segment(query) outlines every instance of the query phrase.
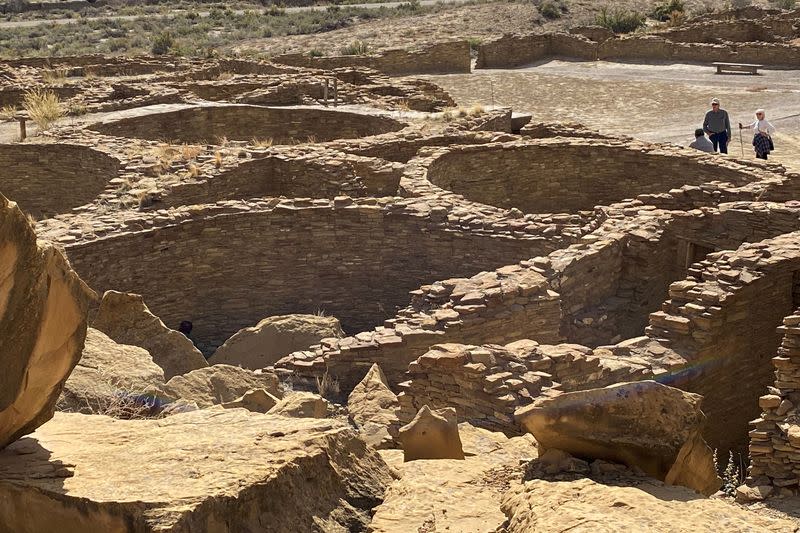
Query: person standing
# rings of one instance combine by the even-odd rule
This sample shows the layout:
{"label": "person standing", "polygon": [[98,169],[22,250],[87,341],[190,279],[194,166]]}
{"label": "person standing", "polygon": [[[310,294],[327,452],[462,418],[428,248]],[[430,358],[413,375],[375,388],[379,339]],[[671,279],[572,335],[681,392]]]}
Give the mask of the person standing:
{"label": "person standing", "polygon": [[774,146],[771,135],[775,132],[775,128],[765,117],[765,112],[762,108],[755,111],[756,119],[753,123],[746,125],[739,124],[739,129],[752,129],[754,132],[754,137],[752,143],[754,147],[757,158],[767,160],[770,152],[774,150]]}
{"label": "person standing", "polygon": [[727,112],[720,108],[720,100],[714,97],[711,101],[711,110],[706,113],[702,128],[709,134],[709,138],[712,143],[714,150],[727,155],[727,144],[731,137],[731,129],[729,117]]}
{"label": "person standing", "polygon": [[695,129],[695,141],[690,143],[689,147],[706,152],[712,153],[715,151],[713,145],[705,136],[704,130],[701,128]]}

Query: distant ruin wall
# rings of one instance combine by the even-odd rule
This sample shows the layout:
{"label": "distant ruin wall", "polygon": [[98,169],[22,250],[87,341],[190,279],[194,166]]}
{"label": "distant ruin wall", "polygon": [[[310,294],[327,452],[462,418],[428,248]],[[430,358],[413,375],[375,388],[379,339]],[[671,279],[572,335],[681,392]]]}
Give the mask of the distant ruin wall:
{"label": "distant ruin wall", "polygon": [[726,42],[719,44],[703,42],[701,37],[697,37],[698,42],[678,42],[670,40],[660,34],[630,36],[608,39],[599,44],[579,35],[555,33],[549,34],[507,35],[479,46],[476,68],[514,68],[550,58],[559,57],[582,60],[622,60],[661,61],[709,63],[716,61],[756,63],[776,67],[796,68],[800,61],[800,47],[781,43],[747,42]]}
{"label": "distant ruin wall", "polygon": [[404,124],[388,117],[332,110],[305,108],[283,108],[242,105],[216,105],[185,108],[167,112],[149,112],[129,117],[92,124],[89,128],[103,134],[152,140],[170,140],[189,143],[210,142],[220,138],[235,140],[270,139],[276,144],[289,144],[297,141],[306,142],[310,137],[319,142],[343,138],[354,138],[396,131],[403,128]]}
{"label": "distant ruin wall", "polygon": [[60,144],[15,144],[0,146],[0,193],[19,204],[24,211],[38,218],[42,218],[69,211],[73,208],[89,203],[103,191],[111,179],[117,177],[119,161],[101,152],[83,146]]}
{"label": "distant ruin wall", "polygon": [[470,73],[470,47],[468,41],[454,41],[431,45],[418,50],[409,51],[400,49],[387,50],[373,55],[354,55],[323,57],[313,57],[306,53],[289,54],[273,57],[272,62],[301,67],[316,68],[328,70],[336,68],[357,66],[371,68],[392,75],[466,73]]}

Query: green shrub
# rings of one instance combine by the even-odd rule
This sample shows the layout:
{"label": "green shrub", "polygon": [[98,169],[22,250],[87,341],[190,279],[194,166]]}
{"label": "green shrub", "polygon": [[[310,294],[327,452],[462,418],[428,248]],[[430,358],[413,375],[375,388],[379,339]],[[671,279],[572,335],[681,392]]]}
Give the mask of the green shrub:
{"label": "green shrub", "polygon": [[321,51],[317,49],[313,49],[308,52],[309,57],[323,57],[324,53]]}
{"label": "green shrub", "polygon": [[360,40],[355,40],[348,45],[344,47],[340,50],[341,55],[364,55],[368,54],[369,47],[364,41]]}
{"label": "green shrub", "polygon": [[477,50],[482,43],[482,39],[474,37],[466,39],[468,42],[471,50]]}
{"label": "green shrub", "polygon": [[170,51],[174,46],[174,40],[170,32],[162,32],[155,36],[152,41],[151,49],[152,55],[164,55],[170,52]]}
{"label": "green shrub", "polygon": [[543,0],[538,6],[539,13],[545,18],[549,20],[553,20],[561,18],[562,12],[566,9],[562,2],[550,0]]}
{"label": "green shrub", "polygon": [[672,19],[675,12],[684,13],[685,11],[685,3],[681,0],[667,0],[655,5],[652,12],[650,13],[650,17],[661,22],[665,22]]}
{"label": "green shrub", "polygon": [[596,17],[596,24],[617,33],[630,33],[644,26],[646,17],[640,13],[633,11],[626,11],[619,9],[609,10],[609,7],[603,7],[600,12]]}

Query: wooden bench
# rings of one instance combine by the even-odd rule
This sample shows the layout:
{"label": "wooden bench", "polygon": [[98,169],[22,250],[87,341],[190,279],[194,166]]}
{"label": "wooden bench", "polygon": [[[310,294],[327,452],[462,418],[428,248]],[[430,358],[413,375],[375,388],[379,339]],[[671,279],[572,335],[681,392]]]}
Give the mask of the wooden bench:
{"label": "wooden bench", "polygon": [[727,72],[744,73],[754,75],[758,75],[758,69],[763,67],[763,65],[719,62],[714,62],[713,65],[716,66],[716,74],[721,74]]}

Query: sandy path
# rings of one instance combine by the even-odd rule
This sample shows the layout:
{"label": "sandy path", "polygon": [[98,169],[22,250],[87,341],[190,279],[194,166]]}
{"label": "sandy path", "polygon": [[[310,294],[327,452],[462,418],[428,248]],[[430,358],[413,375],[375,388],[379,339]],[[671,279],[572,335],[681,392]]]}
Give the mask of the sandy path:
{"label": "sandy path", "polygon": [[[448,90],[460,105],[468,106],[474,104],[511,106],[515,111],[532,111],[535,121],[558,120],[577,121],[605,132],[629,135],[646,140],[687,144],[693,139],[693,130],[701,125],[711,97],[719,97],[730,115],[734,131],[734,142],[730,150],[741,156],[736,122],[751,122],[755,108],[763,107],[777,128],[775,160],[800,169],[800,116],[800,92],[797,71],[765,70],[762,76],[722,76],[714,74],[709,66],[683,64],[647,65],[625,63],[548,61],[528,68],[512,70],[478,70],[470,74],[428,77]],[[746,131],[743,137],[746,158],[753,155]]]}

